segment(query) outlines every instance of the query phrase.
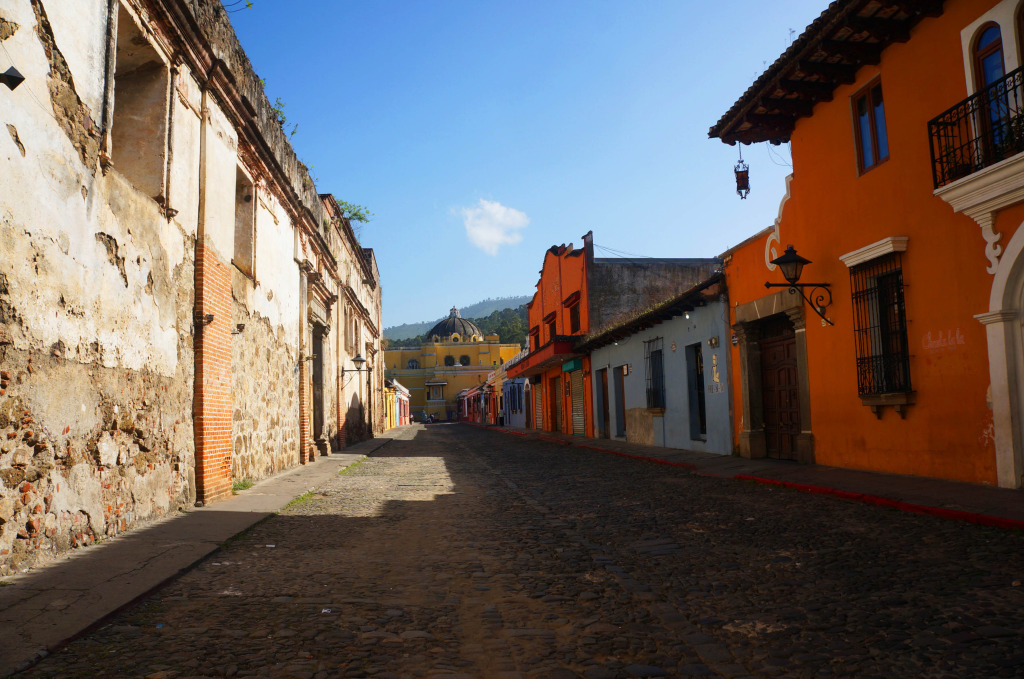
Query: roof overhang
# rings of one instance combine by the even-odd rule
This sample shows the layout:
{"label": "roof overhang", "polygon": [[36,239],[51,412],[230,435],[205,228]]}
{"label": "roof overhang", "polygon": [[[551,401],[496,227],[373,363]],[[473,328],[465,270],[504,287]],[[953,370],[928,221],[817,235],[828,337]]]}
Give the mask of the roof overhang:
{"label": "roof overhang", "polygon": [[912,28],[925,17],[937,17],[943,12],[943,0],[835,0],[773,64],[756,80],[730,109],[709,131],[709,135],[731,145],[738,142],[748,144],[765,141],[777,144],[788,142],[798,118],[810,116],[817,102],[831,100],[838,85],[854,83],[860,66],[880,64],[882,51],[893,43],[908,42]]}

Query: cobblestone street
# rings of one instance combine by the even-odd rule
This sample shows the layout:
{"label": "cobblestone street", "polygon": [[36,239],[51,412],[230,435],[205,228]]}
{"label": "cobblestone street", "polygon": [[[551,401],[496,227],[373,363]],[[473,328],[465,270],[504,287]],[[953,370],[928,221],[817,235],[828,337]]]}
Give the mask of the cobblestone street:
{"label": "cobblestone street", "polygon": [[409,427],[369,458],[229,543],[195,569],[88,636],[79,639],[23,674],[35,677],[378,677],[614,678],[621,677],[1021,677],[1024,668],[1024,535],[753,484],[697,475],[685,470],[462,426]]}

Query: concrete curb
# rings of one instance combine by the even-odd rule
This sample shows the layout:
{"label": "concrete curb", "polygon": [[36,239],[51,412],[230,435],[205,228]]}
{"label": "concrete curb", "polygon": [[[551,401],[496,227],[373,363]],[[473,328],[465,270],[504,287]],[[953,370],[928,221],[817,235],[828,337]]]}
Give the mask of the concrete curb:
{"label": "concrete curb", "polygon": [[6,578],[7,586],[0,588],[0,628],[5,630],[4,644],[0,644],[0,676],[7,677],[22,672],[67,644],[107,623],[110,619],[189,572],[229,540],[274,515],[296,497],[316,487],[389,443],[392,439],[382,437],[354,444],[343,452],[317,458],[313,464],[295,467],[261,482],[224,501],[156,521],[150,525],[82,550],[28,573]]}

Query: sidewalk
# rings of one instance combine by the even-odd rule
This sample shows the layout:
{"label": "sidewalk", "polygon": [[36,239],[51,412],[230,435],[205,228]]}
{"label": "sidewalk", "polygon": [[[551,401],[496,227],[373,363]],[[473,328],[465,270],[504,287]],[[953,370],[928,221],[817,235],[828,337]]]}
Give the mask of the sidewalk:
{"label": "sidewalk", "polygon": [[1024,491],[1006,489],[974,484],[814,465],[805,465],[769,459],[749,459],[733,456],[641,445],[608,439],[594,439],[514,427],[472,425],[514,435],[621,455],[644,461],[688,468],[699,474],[783,486],[804,492],[828,494],[839,498],[984,525],[1024,530]]}
{"label": "sidewalk", "polygon": [[5,578],[0,589],[0,628],[3,638],[0,648],[0,676],[8,676],[97,625],[110,615],[144,597],[215,551],[222,543],[273,514],[293,500],[391,441],[387,435],[350,446],[340,453],[318,458],[315,463],[298,467],[261,482],[227,500],[167,518],[99,545],[75,551],[69,556],[24,574]]}

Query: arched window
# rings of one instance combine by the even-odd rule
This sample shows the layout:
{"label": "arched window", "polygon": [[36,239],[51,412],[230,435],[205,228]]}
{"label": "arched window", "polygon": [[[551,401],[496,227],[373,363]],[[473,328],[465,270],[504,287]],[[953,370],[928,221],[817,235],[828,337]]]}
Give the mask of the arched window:
{"label": "arched window", "polygon": [[461,356],[460,357],[460,364],[463,366],[468,366],[471,364],[471,360],[469,356],[467,355],[463,355]]}
{"label": "arched window", "polygon": [[444,361],[444,365],[449,367],[454,365],[454,357],[449,355],[450,356],[445,356]]}
{"label": "arched window", "polygon": [[1000,27],[994,23],[989,23],[981,28],[973,51],[976,89],[980,91],[1002,79],[1005,74]]}
{"label": "arched window", "polygon": [[451,341],[454,342],[459,342],[461,337],[457,334],[453,334],[451,337]]}
{"label": "arched window", "polygon": [[416,359],[410,359],[407,364],[407,369],[414,370],[420,368],[419,361]]}

